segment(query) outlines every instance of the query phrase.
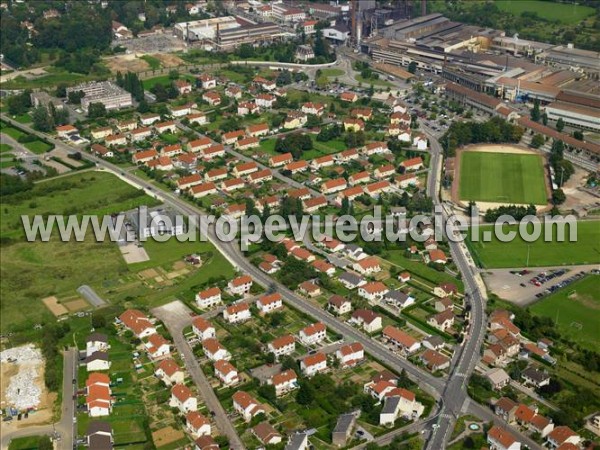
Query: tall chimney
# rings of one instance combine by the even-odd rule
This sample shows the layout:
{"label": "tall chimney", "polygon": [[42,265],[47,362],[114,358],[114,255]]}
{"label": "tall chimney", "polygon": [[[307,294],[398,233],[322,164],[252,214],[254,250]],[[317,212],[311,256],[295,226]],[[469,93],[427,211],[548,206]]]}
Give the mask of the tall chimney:
{"label": "tall chimney", "polygon": [[421,0],[421,15],[423,16],[427,15],[427,0]]}

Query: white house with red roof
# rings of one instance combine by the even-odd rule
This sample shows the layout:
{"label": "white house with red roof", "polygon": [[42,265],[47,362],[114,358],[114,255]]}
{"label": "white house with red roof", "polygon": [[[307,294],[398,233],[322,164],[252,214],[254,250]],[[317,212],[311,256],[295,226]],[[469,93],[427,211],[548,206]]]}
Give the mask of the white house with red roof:
{"label": "white house with red roof", "polygon": [[326,338],[326,327],[322,322],[317,322],[306,327],[299,332],[299,338],[302,343],[306,345],[314,345],[319,343]]}
{"label": "white house with red roof", "polygon": [[216,87],[217,86],[217,82],[215,77],[211,75],[207,74],[202,74],[197,78],[200,83],[202,88],[205,89],[212,89]]}
{"label": "white house with red roof", "polygon": [[309,377],[313,376],[318,373],[327,370],[327,358],[325,354],[318,352],[313,354],[306,357],[301,361],[300,366],[302,372],[305,376]]}
{"label": "white house with red roof", "polygon": [[217,188],[214,182],[206,182],[206,183],[195,185],[189,188],[189,193],[195,198],[202,198],[208,195],[217,193]]}
{"label": "white house with red roof", "polygon": [[358,295],[366,299],[371,302],[378,301],[382,299],[383,297],[389,290],[386,285],[381,282],[377,281],[378,282],[371,282],[359,287],[358,291]]}
{"label": "white house with red roof", "polygon": [[405,168],[406,171],[415,171],[423,168],[424,166],[422,158],[420,156],[418,157],[413,158],[400,162],[400,166]]}
{"label": "white house with red roof", "polygon": [[284,335],[274,340],[267,345],[267,351],[274,354],[278,357],[285,355],[289,355],[295,351],[295,338],[291,335]]}
{"label": "white house with red roof", "polygon": [[263,314],[267,314],[279,310],[283,307],[283,302],[281,294],[277,293],[270,294],[260,297],[256,304],[258,309]]}
{"label": "white house with red roof", "polygon": [[355,342],[356,343],[346,344],[339,348],[336,352],[336,357],[339,361],[341,366],[345,368],[354,366],[364,360],[364,349],[361,343]]}
{"label": "white house with red roof", "polygon": [[232,397],[234,410],[240,414],[246,422],[250,421],[255,417],[260,414],[266,414],[266,411],[263,405],[251,396],[251,395],[244,391],[236,391]]}
{"label": "white house with red roof", "polygon": [[251,319],[251,314],[249,305],[246,303],[239,303],[228,306],[223,312],[223,316],[225,320],[229,323],[240,323]]}
{"label": "white house with red roof", "polygon": [[186,429],[191,433],[194,438],[197,438],[201,436],[210,436],[212,431],[210,421],[203,415],[196,411],[192,411],[186,414]]}
{"label": "white house with red roof", "polygon": [[183,384],[175,384],[171,389],[171,398],[169,404],[170,407],[175,407],[179,409],[182,414],[186,414],[192,411],[197,411],[197,400],[190,389]]}
{"label": "white house with red roof", "polygon": [[168,385],[179,384],[183,384],[185,379],[185,371],[171,358],[167,358],[160,361],[155,371],[155,376],[161,379],[164,383]]}
{"label": "white house with red roof", "polygon": [[206,356],[212,361],[225,360],[231,360],[231,355],[220,343],[217,339],[213,338],[209,338],[202,341],[203,350]]}
{"label": "white house with red roof", "polygon": [[206,319],[198,315],[192,322],[192,330],[201,341],[211,338],[216,338],[216,331],[214,326]]}
{"label": "white house with red roof", "polygon": [[395,388],[388,391],[385,395],[384,407],[380,413],[380,425],[393,425],[399,417],[410,420],[416,419],[422,415],[425,407],[419,402],[416,401],[416,397],[414,393],[403,388]]}
{"label": "white house with red roof", "polygon": [[221,381],[224,386],[230,386],[239,383],[240,379],[238,372],[234,366],[229,362],[225,360],[219,360],[214,363],[215,376]]}
{"label": "white house with red roof", "polygon": [[137,338],[144,338],[156,333],[156,330],[153,324],[147,316],[139,310],[133,309],[128,309],[119,316],[119,320],[128,328],[132,331]]}
{"label": "white house with red roof", "polygon": [[243,275],[238,277],[237,277],[229,282],[227,289],[232,295],[240,295],[242,296],[248,294],[253,284],[252,278],[248,275]]}
{"label": "white house with red roof", "polygon": [[299,387],[296,373],[293,369],[289,369],[276,374],[267,381],[274,386],[276,392],[276,396],[281,396]]}
{"label": "white house with red roof", "polygon": [[291,153],[288,153],[290,152],[282,154],[274,155],[269,158],[269,165],[272,167],[278,167],[283,166],[293,161],[293,157]]}
{"label": "white house with red roof", "polygon": [[511,433],[505,428],[497,426],[492,426],[494,427],[490,428],[487,434],[487,442],[490,446],[491,449],[498,450],[521,450],[521,443],[516,440],[515,436]]}
{"label": "white house with red roof", "polygon": [[371,256],[358,261],[353,264],[353,269],[359,273],[363,275],[368,276],[381,271],[380,263],[378,257]]}
{"label": "white house with red roof", "polygon": [[222,302],[221,293],[220,288],[216,287],[212,287],[199,292],[195,297],[196,303],[200,308],[209,308]]}
{"label": "white house with red roof", "polygon": [[157,333],[150,335],[146,343],[144,344],[147,350],[148,354],[151,359],[157,359],[165,357],[170,355],[170,343],[161,335]]}
{"label": "white house with red roof", "polygon": [[389,325],[384,328],[383,332],[383,336],[384,340],[400,349],[404,352],[409,354],[418,351],[421,347],[420,342],[410,335],[402,330],[390,325]]}

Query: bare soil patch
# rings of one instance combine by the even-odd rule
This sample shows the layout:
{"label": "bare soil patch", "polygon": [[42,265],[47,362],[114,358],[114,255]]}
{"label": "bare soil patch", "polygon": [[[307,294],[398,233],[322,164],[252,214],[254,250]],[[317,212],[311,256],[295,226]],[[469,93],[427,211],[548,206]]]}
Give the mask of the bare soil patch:
{"label": "bare soil patch", "polygon": [[176,55],[165,53],[159,53],[151,55],[159,60],[164,67],[174,67],[179,66],[185,64],[185,61]]}
{"label": "bare soil patch", "polygon": [[81,299],[76,299],[78,300],[75,300],[64,303],[64,305],[70,312],[74,312],[86,309],[90,306],[85,300]]}
{"label": "bare soil patch", "polygon": [[158,430],[152,433],[152,438],[154,443],[157,448],[177,441],[185,437],[184,433],[180,430],[176,430],[171,426],[169,426]]}
{"label": "bare soil patch", "polygon": [[152,269],[147,269],[142,271],[137,274],[144,279],[149,279],[158,277],[159,273],[155,270],[157,269],[150,268]]}
{"label": "bare soil patch", "polygon": [[144,71],[150,69],[150,66],[145,60],[137,58],[135,54],[130,54],[128,55],[120,55],[112,57],[107,58],[104,60],[107,66],[112,73],[115,73],[119,71],[123,73],[128,71],[135,72],[139,72]]}
{"label": "bare soil patch", "polygon": [[57,297],[52,296],[42,299],[42,301],[44,304],[50,311],[56,317],[66,314],[70,311],[63,305],[59,303]]}

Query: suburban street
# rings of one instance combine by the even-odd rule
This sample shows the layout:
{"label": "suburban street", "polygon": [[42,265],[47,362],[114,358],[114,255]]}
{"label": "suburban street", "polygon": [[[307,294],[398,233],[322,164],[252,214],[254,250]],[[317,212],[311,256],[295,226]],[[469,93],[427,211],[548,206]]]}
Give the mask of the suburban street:
{"label": "suburban street", "polygon": [[189,344],[183,334],[183,329],[191,323],[191,311],[181,302],[167,305],[153,309],[152,313],[163,322],[174,340],[174,344],[178,350],[192,379],[199,390],[201,395],[210,411],[214,412],[213,419],[218,429],[228,438],[231,448],[236,450],[245,448],[241,440],[214,392],[197,361]]}
{"label": "suburban street", "polygon": [[76,348],[70,348],[63,353],[63,380],[61,413],[61,417],[60,421],[53,424],[27,427],[8,432],[3,432],[1,438],[0,447],[6,450],[13,439],[31,436],[39,436],[46,435],[50,436],[57,435],[61,437],[57,444],[57,450],[72,450],[74,446],[74,441],[77,436],[77,424],[73,422],[76,400],[73,399],[77,389],[77,382],[73,383],[73,379],[77,380],[78,352]]}

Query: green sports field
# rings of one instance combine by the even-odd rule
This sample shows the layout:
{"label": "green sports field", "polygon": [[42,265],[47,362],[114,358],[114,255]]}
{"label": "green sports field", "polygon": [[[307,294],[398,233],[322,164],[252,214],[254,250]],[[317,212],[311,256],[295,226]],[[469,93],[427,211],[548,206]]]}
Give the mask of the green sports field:
{"label": "green sports field", "polygon": [[[544,242],[544,225],[540,237],[537,241],[529,243],[518,237],[510,242],[501,242],[492,234],[491,242],[482,242],[481,238],[484,232],[489,232],[493,230],[493,226],[480,226],[479,231],[479,242],[469,241],[469,246],[475,258],[486,268],[512,268],[525,267],[527,263],[527,256],[529,252],[529,267],[539,267],[559,265],[594,264],[600,263],[600,221],[578,221],[577,226],[577,242],[556,242],[557,228],[553,228],[553,240],[549,242]],[[512,226],[504,225],[503,232],[518,231],[518,226]],[[568,240],[568,230],[564,233]]]}
{"label": "green sports field", "polygon": [[542,300],[530,307],[531,311],[537,315],[549,317],[554,320],[563,335],[589,349],[597,349],[600,344],[600,297],[597,293],[600,289],[600,276],[591,275],[570,285]]}
{"label": "green sports field", "polygon": [[570,24],[579,22],[594,13],[594,8],[587,6],[572,4],[563,4],[555,2],[549,3],[548,1],[532,0],[504,0],[495,2],[496,6],[501,10],[520,16],[524,12],[534,12],[540,17],[552,21],[557,20],[566,24]]}
{"label": "green sports field", "polygon": [[466,151],[461,154],[459,194],[460,200],[490,202],[510,204],[526,204],[545,205],[547,201],[544,170],[542,157],[534,154],[519,154]]}

